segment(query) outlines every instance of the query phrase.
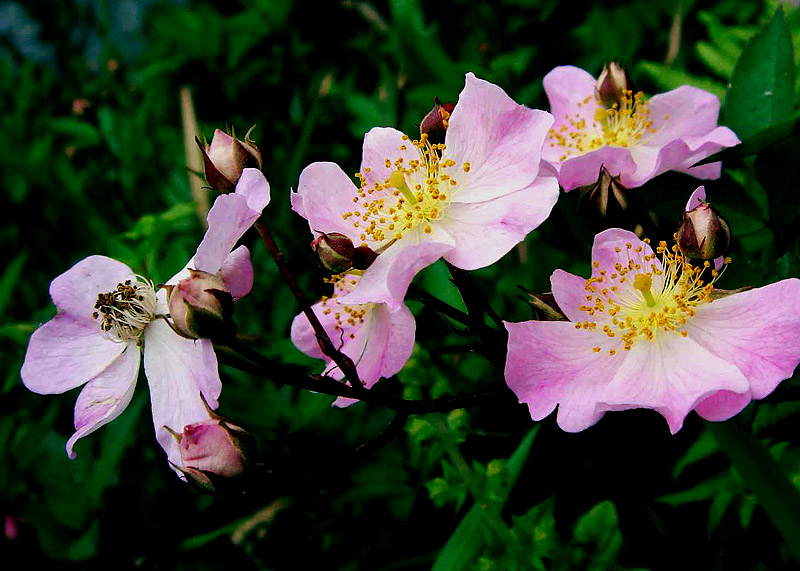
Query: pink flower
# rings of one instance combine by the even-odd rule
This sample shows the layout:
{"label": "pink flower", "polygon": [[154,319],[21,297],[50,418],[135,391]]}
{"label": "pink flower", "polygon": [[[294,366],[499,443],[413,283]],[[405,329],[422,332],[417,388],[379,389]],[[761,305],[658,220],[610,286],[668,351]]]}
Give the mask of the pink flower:
{"label": "pink flower", "polygon": [[516,104],[502,89],[469,73],[449,122],[444,145],[431,144],[426,137],[413,141],[393,128],[373,128],[365,137],[358,187],[335,163],[313,163],[302,172],[297,193],[292,194],[292,207],[308,220],[313,233],[342,233],[358,245],[364,245],[381,254],[364,273],[358,288],[349,294],[348,301],[355,304],[368,302],[387,303],[392,310],[400,307],[408,286],[416,272],[442,257],[453,265],[470,270],[493,264],[547,218],[558,197],[557,183],[550,170],[540,170],[541,148],[553,118],[547,113]]}
{"label": "pink flower", "polygon": [[665,416],[672,433],[678,432],[691,409],[707,420],[725,420],[735,415],[752,400],[767,397],[783,379],[790,378],[800,359],[800,279],[790,279],[726,297],[714,296],[713,285],[699,281],[704,269],[687,265],[679,254],[662,243],[655,252],[628,230],[610,229],[596,235],[593,251],[593,272],[588,281],[558,269],[550,278],[556,302],[570,321],[507,323],[509,339],[505,378],[521,402],[527,403],[533,420],[543,419],[558,406],[558,425],[567,432],[581,431],[597,422],[608,411],[650,407]]}
{"label": "pink flower", "polygon": [[[209,409],[217,408],[221,385],[212,344],[208,339],[188,340],[176,334],[167,321],[168,313],[166,290],[156,288],[150,280],[136,274],[125,264],[103,256],[89,256],[53,280],[49,293],[59,313],[32,334],[21,373],[23,382],[30,390],[42,394],[62,393],[84,384],[75,406],[75,432],[67,443],[67,454],[74,459],[73,446],[78,439],[91,433],[120,415],[130,402],[138,374],[141,353],[150,389],[152,410],[157,439],[174,467],[182,467],[179,445],[170,431],[181,432],[186,425],[209,420]],[[191,264],[196,269],[220,276],[232,298],[237,299],[247,294],[253,284],[253,273],[248,250],[243,246],[230,251],[257,214],[269,202],[269,185],[259,171],[247,168],[234,194],[219,197],[208,216],[209,228]],[[169,281],[175,283],[189,275],[188,266]]]}
{"label": "pink flower", "polygon": [[[336,278],[333,295],[315,304],[312,308],[334,344],[355,363],[360,378],[367,388],[372,387],[381,377],[389,377],[400,371],[411,355],[414,346],[415,332],[415,320],[405,304],[393,311],[385,303],[370,303],[350,305],[342,299],[358,285],[359,275],[347,273]],[[299,350],[312,357],[324,359],[326,363],[324,374],[338,380],[344,376],[333,361],[322,353],[313,330],[306,316],[301,313],[295,317],[291,329],[291,339]],[[340,396],[333,404],[337,406],[347,406],[357,401]]]}
{"label": "pink flower", "polygon": [[245,470],[246,457],[241,441],[249,437],[243,429],[227,422],[222,418],[212,414],[212,418],[185,426],[182,434],[174,434],[175,438],[179,440],[183,474],[204,490],[215,491],[214,483],[220,479],[235,478]]}
{"label": "pink flower", "polygon": [[729,128],[717,126],[720,103],[716,96],[695,87],[683,86],[645,101],[641,93],[633,94],[629,90],[618,108],[610,109],[601,106],[595,98],[595,79],[584,70],[569,65],[553,69],[543,81],[555,120],[544,147],[543,158],[557,169],[559,182],[566,191],[596,182],[601,165],[605,166],[611,175],[620,177],[622,185],[628,188],[638,187],[659,174],[672,170],[683,172],[702,179],[719,178],[721,166],[719,162],[696,167],[692,165],[724,148],[741,142]]}

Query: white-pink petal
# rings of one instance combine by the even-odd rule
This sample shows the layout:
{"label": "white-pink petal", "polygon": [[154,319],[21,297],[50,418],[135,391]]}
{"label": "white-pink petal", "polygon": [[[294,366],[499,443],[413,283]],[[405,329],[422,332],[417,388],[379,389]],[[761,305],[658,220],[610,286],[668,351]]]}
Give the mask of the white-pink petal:
{"label": "white-pink petal", "polygon": [[118,284],[133,276],[132,270],[126,265],[116,260],[101,255],[94,255],[81,260],[52,281],[50,287],[50,295],[57,308],[63,313],[69,314],[75,318],[93,322],[92,315],[98,294],[113,291]]}
{"label": "white-pink petal", "polygon": [[[351,223],[346,222],[342,217],[344,213],[353,210],[353,199],[356,195],[356,186],[347,174],[335,163],[327,162],[316,162],[306,167],[301,173],[297,192],[298,198],[293,198],[292,202],[295,207],[295,211],[306,217],[313,232],[322,232],[327,233],[338,232],[348,236],[352,239],[358,238]],[[299,210],[301,203],[303,212]]]}
{"label": "white-pink petal", "polygon": [[74,459],[76,455],[73,448],[77,440],[93,432],[118,417],[130,403],[136,383],[142,351],[132,342],[125,345],[125,350],[102,372],[90,380],[81,391],[75,404],[74,423],[76,432],[70,437],[66,445],[66,450],[69,457]]}
{"label": "white-pink petal", "polygon": [[243,297],[249,293],[254,283],[254,274],[249,251],[246,246],[240,246],[228,255],[223,263],[219,272],[225,283],[227,290],[231,295],[235,301]]}

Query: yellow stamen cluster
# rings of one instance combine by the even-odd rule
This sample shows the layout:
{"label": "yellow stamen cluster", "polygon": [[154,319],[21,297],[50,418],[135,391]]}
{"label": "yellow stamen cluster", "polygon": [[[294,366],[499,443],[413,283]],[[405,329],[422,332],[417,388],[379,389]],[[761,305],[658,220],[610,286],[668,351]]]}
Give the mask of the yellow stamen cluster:
{"label": "yellow stamen cluster", "polygon": [[[416,149],[418,158],[407,160],[400,156],[393,160],[386,157],[384,166],[392,171],[384,181],[372,180],[369,167],[355,176],[361,181],[356,195],[353,199],[354,210],[343,213],[343,219],[350,220],[355,228],[359,229],[362,242],[378,250],[401,238],[405,232],[422,224],[424,233],[432,233],[431,222],[438,220],[451,199],[451,194],[458,182],[447,171],[456,165],[454,161],[443,158],[444,144],[431,144],[426,134],[422,134],[420,139],[411,141],[407,136],[402,139],[407,142],[400,146],[400,151],[407,151],[409,144]],[[471,169],[469,163],[463,163],[462,169],[465,174]]]}
{"label": "yellow stamen cluster", "polygon": [[[607,146],[626,148],[644,143],[646,139],[657,131],[650,117],[650,109],[641,92],[634,93],[626,89],[621,100],[608,109],[598,104],[592,120],[587,120],[584,113],[578,112],[571,116],[567,114],[559,127],[552,128],[547,135],[550,147],[562,149],[563,155],[558,159],[564,161],[570,156],[577,156]],[[590,96],[578,103],[578,108],[581,109],[594,104],[594,97]]]}
{"label": "yellow stamen cluster", "polygon": [[128,280],[117,285],[114,291],[99,294],[95,303],[92,318],[100,320],[100,326],[103,331],[108,333],[112,340],[121,342],[136,341],[137,345],[142,345],[142,334],[146,326],[156,318],[156,299],[155,288],[152,282],[140,276],[135,276],[134,280]]}
{"label": "yellow stamen cluster", "polygon": [[346,333],[345,329],[349,329],[348,337],[353,340],[358,329],[365,321],[366,314],[371,308],[371,304],[361,304],[350,306],[342,304],[335,299],[344,295],[355,288],[359,280],[361,272],[355,270],[351,270],[344,274],[338,274],[324,280],[334,285],[334,292],[331,297],[323,296],[321,301],[323,308],[322,313],[326,316],[333,314],[334,320],[334,329],[338,332]]}
{"label": "yellow stamen cluster", "polygon": [[[634,344],[644,339],[653,342],[661,332],[674,332],[686,337],[687,332],[683,327],[696,312],[697,307],[710,301],[714,283],[720,274],[716,269],[710,269],[710,262],[706,261],[700,266],[694,266],[681,254],[677,246],[668,247],[666,242],[661,242],[654,253],[644,246],[626,243],[624,247],[614,247],[620,259],[612,270],[600,267],[599,262],[594,262],[595,275],[586,280],[586,303],[578,308],[591,316],[588,320],[575,323],[576,329],[600,330],[609,338],[619,338],[619,342],[613,344],[618,348],[621,343],[623,350],[630,350]],[[707,270],[711,278],[706,284],[702,278]],[[617,351],[613,348],[607,352],[613,356]],[[596,353],[601,351],[600,346],[592,348]]]}

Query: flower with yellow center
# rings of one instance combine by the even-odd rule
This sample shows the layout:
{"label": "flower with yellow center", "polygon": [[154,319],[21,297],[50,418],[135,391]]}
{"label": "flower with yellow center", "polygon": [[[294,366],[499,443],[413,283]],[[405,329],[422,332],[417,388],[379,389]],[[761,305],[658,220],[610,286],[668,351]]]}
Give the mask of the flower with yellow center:
{"label": "flower with yellow center", "polygon": [[393,310],[400,307],[408,285],[416,272],[441,257],[462,269],[477,269],[494,263],[546,219],[558,197],[558,186],[552,172],[539,172],[542,146],[553,119],[548,113],[519,106],[497,86],[470,75],[448,122],[444,143],[431,143],[424,135],[413,139],[392,128],[374,128],[365,136],[361,169],[356,175],[357,184],[334,163],[313,163],[302,172],[297,192],[292,194],[292,207],[308,221],[313,234],[338,232],[349,237],[356,246],[365,245],[380,254],[364,274],[357,288],[348,294],[348,301],[355,304],[368,302],[387,303]]}
{"label": "flower with yellow center", "polygon": [[719,178],[720,162],[696,167],[692,165],[724,148],[741,142],[731,130],[717,125],[720,103],[715,95],[687,85],[647,99],[640,92],[624,91],[619,101],[608,107],[596,99],[595,90],[596,81],[589,73],[576,67],[563,66],[556,68],[545,76],[543,83],[555,120],[545,143],[543,158],[557,169],[559,182],[566,191],[596,182],[601,165],[613,176],[620,177],[621,184],[628,188],[638,187],[659,174],[673,169],[703,179]]}
{"label": "flower with yellow center", "polygon": [[595,236],[592,277],[584,279],[558,269],[551,277],[554,298],[569,321],[507,323],[509,342],[505,374],[508,385],[529,407],[533,420],[541,420],[558,406],[558,423],[565,431],[581,431],[599,420],[607,411],[640,408],[653,408],[665,417],[673,433],[680,429],[687,414],[694,409],[707,420],[724,420],[738,413],[750,400],[764,398],[783,380],[790,377],[800,360],[800,280],[792,279],[728,296],[715,295],[713,284],[719,274],[709,262],[697,267],[687,263],[677,249],[661,242],[655,251],[629,231],[610,229]]}

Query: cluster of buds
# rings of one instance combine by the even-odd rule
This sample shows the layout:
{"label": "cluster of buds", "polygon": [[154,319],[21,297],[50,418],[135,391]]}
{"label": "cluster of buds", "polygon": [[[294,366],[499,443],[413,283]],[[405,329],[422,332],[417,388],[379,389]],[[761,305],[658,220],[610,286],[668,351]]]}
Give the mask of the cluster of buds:
{"label": "cluster of buds", "polygon": [[226,288],[224,281],[220,276],[197,270],[189,269],[190,277],[183,279],[176,285],[166,286],[168,293],[168,303],[173,330],[188,339],[209,338],[223,338],[235,334],[235,325],[232,319],[233,309],[233,298]]}
{"label": "cluster of buds", "polygon": [[250,435],[244,430],[230,423],[224,418],[210,411],[211,419],[184,426],[182,434],[172,433],[179,442],[181,459],[183,467],[179,468],[189,482],[194,484],[203,491],[214,492],[227,485],[228,481],[242,474],[247,465],[247,455],[246,450],[249,446]]}
{"label": "cluster of buds", "polygon": [[731,232],[729,223],[715,208],[708,203],[704,201],[691,210],[684,212],[682,221],[676,235],[677,244],[684,256],[696,260],[713,260],[725,254],[731,241]]}
{"label": "cluster of buds", "polygon": [[311,247],[318,257],[321,264],[328,270],[335,274],[341,273],[350,269],[365,270],[374,262],[378,254],[365,245],[355,247],[352,241],[345,234],[335,233],[323,233],[311,243]]}
{"label": "cluster of buds", "polygon": [[450,103],[446,103],[442,104],[438,97],[434,97],[434,108],[425,116],[420,124],[420,133],[426,135],[428,140],[431,144],[444,144],[450,116],[454,108],[454,104]]}
{"label": "cluster of buds", "polygon": [[604,67],[596,82],[595,89],[595,99],[603,106],[610,109],[619,104],[624,99],[626,92],[635,92],[635,87],[633,82],[625,71],[624,67],[616,62],[612,61]]}
{"label": "cluster of buds", "polygon": [[211,144],[204,145],[196,138],[197,143],[203,153],[205,177],[210,187],[215,190],[225,193],[233,191],[244,169],[250,167],[261,169],[262,165],[262,158],[260,152],[249,135],[255,127],[252,127],[247,133],[242,141],[217,129],[214,133]]}

